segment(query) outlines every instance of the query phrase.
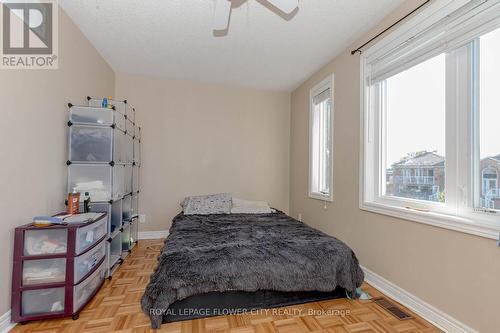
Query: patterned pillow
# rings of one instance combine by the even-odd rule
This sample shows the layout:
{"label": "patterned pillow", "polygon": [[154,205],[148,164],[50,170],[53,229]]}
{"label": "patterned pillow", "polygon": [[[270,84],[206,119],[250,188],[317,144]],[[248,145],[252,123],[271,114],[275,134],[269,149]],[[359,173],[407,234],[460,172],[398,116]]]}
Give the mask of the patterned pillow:
{"label": "patterned pillow", "polygon": [[185,198],[181,205],[183,209],[185,215],[193,215],[198,214],[198,215],[221,214],[230,214],[232,205],[232,198],[230,194],[226,193],[222,193],[220,194],[207,195],[199,196],[194,196]]}

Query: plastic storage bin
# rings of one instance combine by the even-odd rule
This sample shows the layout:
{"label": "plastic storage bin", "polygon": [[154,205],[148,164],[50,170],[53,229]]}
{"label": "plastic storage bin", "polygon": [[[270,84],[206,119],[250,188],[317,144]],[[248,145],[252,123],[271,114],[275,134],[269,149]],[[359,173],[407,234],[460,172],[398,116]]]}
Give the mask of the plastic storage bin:
{"label": "plastic storage bin", "polygon": [[81,309],[94,294],[99,288],[102,284],[106,274],[106,270],[103,262],[98,269],[89,277],[85,280],[74,287],[73,294],[73,312],[75,313],[81,310]]}
{"label": "plastic storage bin", "polygon": [[79,125],[70,126],[69,159],[72,163],[108,163],[113,161],[113,129],[109,127],[89,126]]}
{"label": "plastic storage bin", "polygon": [[21,312],[23,316],[42,314],[51,313],[59,313],[64,311],[65,307],[65,287],[59,288],[43,289],[23,291],[21,296],[22,300],[22,310]]}
{"label": "plastic storage bin", "polygon": [[132,192],[135,193],[139,191],[139,167],[136,165],[134,165],[132,169]]}
{"label": "plastic storage bin", "polygon": [[[116,111],[117,111],[124,115],[126,114],[126,105],[125,101],[121,101],[110,99],[108,99],[108,105],[110,106],[114,106]],[[89,97],[87,97],[89,105],[89,106],[96,107],[102,107],[102,105],[103,99],[97,99]]]}
{"label": "plastic storage bin", "polygon": [[115,122],[114,117],[114,113],[112,109],[106,109],[99,107],[77,106],[70,106],[70,122],[74,124],[86,124],[103,125],[110,126]]}
{"label": "plastic storage bin", "polygon": [[127,195],[126,197],[125,195],[122,201],[122,219],[125,223],[125,221],[130,221],[131,217],[131,200],[132,196],[131,195]]}
{"label": "plastic storage bin", "polygon": [[25,260],[23,263],[22,276],[22,282],[23,286],[64,282],[66,277],[66,258],[57,258],[55,259]]}
{"label": "plastic storage bin", "polygon": [[138,193],[134,193],[132,196],[131,201],[131,217],[133,218],[138,216],[139,212],[139,195]]}
{"label": "plastic storage bin", "polygon": [[94,248],[80,256],[76,257],[74,263],[74,283],[77,283],[83,278],[98,264],[99,264],[106,255],[106,240],[102,240],[101,243]]}
{"label": "plastic storage bin", "polygon": [[67,252],[67,230],[63,229],[42,229],[38,230],[27,230],[24,234],[24,256],[37,256],[57,254],[62,254]]}
{"label": "plastic storage bin", "polygon": [[[124,171],[123,166],[119,165],[112,166],[108,165],[74,164],[68,166],[68,192],[72,192],[74,188],[78,192],[82,193],[89,192],[89,193],[93,202],[104,202],[121,198],[124,194],[123,191]],[[82,194],[79,199],[84,202],[84,197]]]}
{"label": "plastic storage bin", "polygon": [[77,230],[76,237],[75,254],[80,254],[93,245],[102,238],[107,235],[107,219],[103,219],[98,222],[93,223],[85,227],[79,228]]}

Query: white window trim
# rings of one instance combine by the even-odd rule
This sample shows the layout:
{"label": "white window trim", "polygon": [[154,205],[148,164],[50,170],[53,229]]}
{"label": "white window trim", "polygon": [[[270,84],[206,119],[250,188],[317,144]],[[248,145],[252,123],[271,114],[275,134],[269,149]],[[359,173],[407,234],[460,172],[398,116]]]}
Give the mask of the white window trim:
{"label": "white window trim", "polygon": [[[309,160],[308,183],[308,194],[309,198],[324,201],[333,202],[333,195],[334,189],[333,185],[334,155],[334,116],[335,102],[333,97],[334,95],[334,74],[331,74],[323,80],[310,89],[309,102],[309,123],[308,127],[309,135]],[[312,191],[312,140],[311,125],[313,121],[313,97],[328,88],[330,88],[331,108],[331,134],[332,146],[330,178],[330,191],[329,195],[320,194]]]}
{"label": "white window trim", "polygon": [[[500,214],[493,214],[485,212],[475,212],[471,209],[457,209],[457,214],[449,214],[440,210],[440,203],[428,203],[424,205],[418,200],[390,198],[386,198],[376,195],[378,188],[382,185],[378,183],[381,177],[374,178],[369,174],[378,174],[381,166],[376,164],[381,160],[375,157],[378,152],[379,139],[374,132],[374,122],[378,120],[369,109],[369,100],[374,97],[373,89],[367,85],[365,70],[367,57],[386,48],[390,49],[401,40],[408,37],[408,33],[416,29],[430,19],[437,20],[447,15],[451,10],[465,4],[468,0],[436,0],[425,9],[395,31],[376,44],[367,52],[361,55],[360,66],[360,161],[359,206],[362,210],[447,229],[492,239],[499,239],[500,227]],[[470,179],[466,173],[475,170],[448,170],[447,177],[458,179]],[[453,200],[464,202],[462,190],[447,189],[447,196],[453,196]],[[447,158],[456,158],[456,147],[452,147],[451,153],[447,142]],[[467,201],[472,199],[473,186],[469,184],[462,184],[468,189]],[[463,142],[454,144],[469,147],[468,139],[474,135],[468,135]],[[427,207],[434,207],[433,211],[427,211]],[[456,119],[447,119],[447,126],[449,121],[456,121]],[[461,130],[469,131],[473,129],[466,128]],[[456,117],[464,116],[463,112]],[[452,96],[452,98],[460,98],[460,96]]]}

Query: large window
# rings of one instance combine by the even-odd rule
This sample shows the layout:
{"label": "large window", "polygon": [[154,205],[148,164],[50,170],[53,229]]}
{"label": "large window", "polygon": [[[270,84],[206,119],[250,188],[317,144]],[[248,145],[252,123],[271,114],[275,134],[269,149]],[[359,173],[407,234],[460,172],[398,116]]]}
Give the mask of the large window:
{"label": "large window", "polygon": [[333,128],[332,102],[333,80],[333,76],[325,80],[311,90],[310,97],[310,119],[309,133],[310,139],[310,161],[309,166],[310,170],[309,181],[309,194],[311,198],[332,201],[332,178],[333,156],[332,152]]}
{"label": "large window", "polygon": [[446,1],[436,0],[418,15],[362,55],[363,99],[362,131],[363,135],[361,191],[361,208],[368,210],[497,239],[500,229],[500,198],[498,178],[500,171],[500,31],[500,1],[486,1],[455,2],[453,6],[446,6]]}

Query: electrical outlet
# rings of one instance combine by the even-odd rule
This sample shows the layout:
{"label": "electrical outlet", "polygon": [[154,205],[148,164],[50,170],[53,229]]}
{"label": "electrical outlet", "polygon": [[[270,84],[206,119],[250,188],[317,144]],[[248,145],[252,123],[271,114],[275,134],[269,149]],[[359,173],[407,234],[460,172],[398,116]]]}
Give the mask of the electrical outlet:
{"label": "electrical outlet", "polygon": [[146,215],[142,214],[140,214],[139,217],[139,223],[144,224],[146,223]]}

